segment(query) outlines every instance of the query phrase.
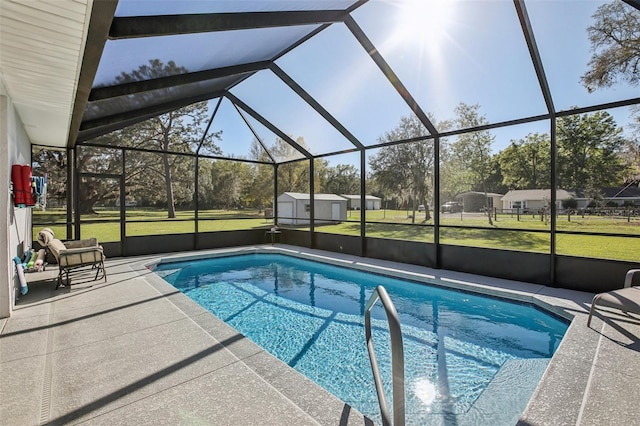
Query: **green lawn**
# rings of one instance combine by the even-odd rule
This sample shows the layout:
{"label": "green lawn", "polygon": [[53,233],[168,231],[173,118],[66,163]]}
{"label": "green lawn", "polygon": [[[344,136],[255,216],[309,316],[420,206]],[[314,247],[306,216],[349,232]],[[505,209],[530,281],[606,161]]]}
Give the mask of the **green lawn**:
{"label": "green lawn", "polygon": [[[195,232],[194,211],[176,211],[176,219],[168,219],[166,210],[154,209],[137,209],[127,210],[126,221],[136,221],[126,223],[126,236],[133,236],[190,233]],[[264,214],[254,210],[209,210],[199,212],[199,232],[208,232],[269,227],[273,221],[264,219]],[[106,223],[102,221],[119,221],[119,210],[98,209],[96,215],[81,215],[81,236],[95,236],[100,242],[111,242],[120,241],[120,222]],[[69,239],[73,236],[66,236],[66,212],[61,209],[43,211],[33,210],[33,227],[34,237],[41,228],[46,226],[51,228],[55,235],[63,239]]]}
{"label": "green lawn", "polygon": [[[490,225],[485,215],[441,214],[440,241],[444,244],[460,245],[544,253],[550,253],[549,218],[522,214],[519,219],[512,215],[501,215]],[[623,217],[567,216],[563,215],[557,218],[556,250],[557,254],[640,262],[640,239],[624,237],[574,234],[562,234],[561,231],[582,232],[632,234],[640,235],[640,217],[629,218]],[[411,213],[403,210],[366,211],[366,236],[413,241],[433,242],[433,219],[426,221],[424,212],[416,214],[415,222],[411,217]],[[194,211],[178,211],[175,219],[168,219],[165,210],[145,208],[127,209],[126,236],[190,233],[195,231]],[[272,222],[257,210],[246,209],[242,210],[215,210],[199,211],[199,232],[208,232],[262,228],[270,226]],[[120,226],[119,222],[103,223],[104,220],[119,221],[119,211],[102,209],[94,215],[82,215],[81,236],[95,236],[101,242],[120,241]],[[65,222],[66,211],[53,209],[45,211],[33,210],[34,234],[45,226],[51,227],[60,239],[67,239]],[[333,225],[316,226],[316,232],[359,236],[360,232],[360,211],[349,211],[348,221]]]}

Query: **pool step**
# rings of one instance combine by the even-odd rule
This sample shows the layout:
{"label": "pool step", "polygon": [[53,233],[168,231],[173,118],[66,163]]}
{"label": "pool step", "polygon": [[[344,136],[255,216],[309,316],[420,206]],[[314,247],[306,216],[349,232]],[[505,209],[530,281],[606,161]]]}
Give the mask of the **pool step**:
{"label": "pool step", "polygon": [[181,269],[177,268],[179,269],[174,269],[158,270],[154,271],[155,274],[164,279],[167,279],[168,277],[181,271]]}
{"label": "pool step", "polygon": [[[515,359],[506,361],[482,394],[476,401],[470,411],[459,418],[459,425],[470,425],[487,424],[487,420],[494,425],[512,425],[516,423],[548,366],[550,359],[544,358],[534,358],[532,359]],[[517,416],[509,415],[509,411],[501,408],[507,406],[521,406],[521,412]]]}

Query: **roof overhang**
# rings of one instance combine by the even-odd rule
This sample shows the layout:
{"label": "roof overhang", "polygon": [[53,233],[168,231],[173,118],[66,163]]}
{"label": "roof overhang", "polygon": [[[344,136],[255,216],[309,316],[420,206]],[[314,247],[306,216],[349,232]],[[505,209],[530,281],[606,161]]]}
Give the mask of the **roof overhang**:
{"label": "roof overhang", "polygon": [[94,2],[90,0],[58,0],[54,2],[19,0],[0,0],[0,77],[32,143],[54,147],[66,147],[69,140],[69,131],[76,101],[79,80]]}

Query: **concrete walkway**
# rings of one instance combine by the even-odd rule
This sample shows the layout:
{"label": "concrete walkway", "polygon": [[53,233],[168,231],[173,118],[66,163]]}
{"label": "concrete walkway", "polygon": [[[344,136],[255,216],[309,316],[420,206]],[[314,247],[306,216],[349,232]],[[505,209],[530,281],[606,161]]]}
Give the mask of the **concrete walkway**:
{"label": "concrete walkway", "polygon": [[[364,416],[272,356],[203,309],[151,272],[145,267],[165,255],[107,260],[108,281],[90,281],[88,276],[75,276],[72,286],[55,290],[55,268],[31,276],[30,292],[20,299],[11,318],[0,320],[0,425],[74,424],[114,424],[317,425],[349,425],[372,424]],[[283,250],[308,256],[328,256],[363,269],[383,268],[389,273],[434,276],[448,281],[452,286],[469,288],[480,287],[491,292],[525,300],[534,300],[564,315],[577,315],[520,421],[521,425],[570,425],[635,424],[640,417],[640,396],[636,390],[640,384],[639,351],[640,323],[616,314],[606,321],[596,318],[588,329],[584,312],[591,300],[591,294],[399,264],[305,250],[298,247],[264,246],[259,250]]]}

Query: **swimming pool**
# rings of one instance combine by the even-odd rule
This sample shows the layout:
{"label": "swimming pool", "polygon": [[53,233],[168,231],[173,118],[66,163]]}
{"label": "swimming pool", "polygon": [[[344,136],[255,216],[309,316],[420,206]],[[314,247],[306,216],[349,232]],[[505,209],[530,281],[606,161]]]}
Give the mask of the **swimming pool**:
{"label": "swimming pool", "polygon": [[[271,353],[366,415],[379,422],[379,409],[364,338],[364,307],[376,285],[384,285],[397,308],[402,325],[405,353],[405,391],[407,424],[510,424],[515,424],[525,407],[568,326],[566,322],[533,306],[475,294],[415,283],[279,254],[245,254],[234,256],[158,264],[154,271],[189,297]],[[376,352],[390,398],[390,348],[386,320],[382,308],[378,306],[372,312]]]}

